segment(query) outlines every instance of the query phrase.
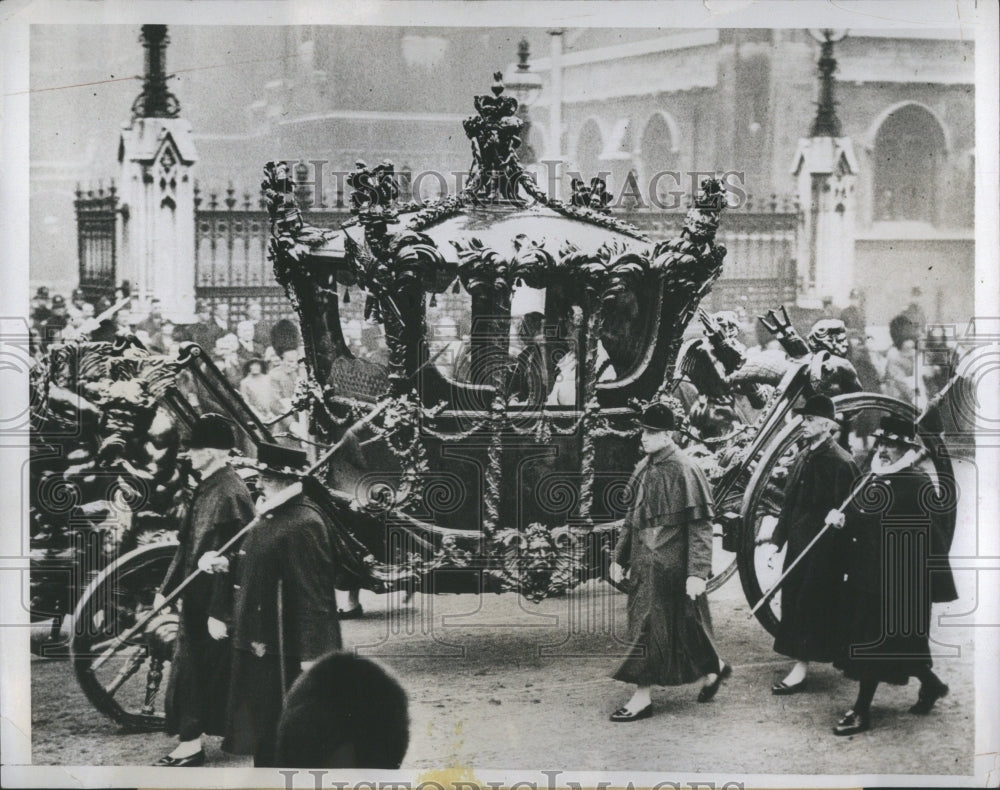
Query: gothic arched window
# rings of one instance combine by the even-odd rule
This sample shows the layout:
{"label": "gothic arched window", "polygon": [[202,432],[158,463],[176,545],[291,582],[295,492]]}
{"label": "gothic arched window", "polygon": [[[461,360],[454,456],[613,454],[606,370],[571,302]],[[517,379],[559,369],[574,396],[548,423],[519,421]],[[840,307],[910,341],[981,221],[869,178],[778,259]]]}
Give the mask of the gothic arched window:
{"label": "gothic arched window", "polygon": [[[643,190],[655,190],[660,207],[671,205],[671,193],[687,188],[681,183],[682,178],[678,171],[678,156],[676,150],[677,143],[665,118],[661,113],[657,112],[649,120],[642,133],[639,152],[644,172]],[[669,175],[656,176],[665,173]]]}
{"label": "gothic arched window", "polygon": [[873,219],[877,221],[913,220],[934,223],[938,218],[937,203],[940,198],[941,175],[946,150],[944,133],[936,118],[927,109],[915,104],[908,104],[890,113],[879,127],[875,140],[874,169]]}

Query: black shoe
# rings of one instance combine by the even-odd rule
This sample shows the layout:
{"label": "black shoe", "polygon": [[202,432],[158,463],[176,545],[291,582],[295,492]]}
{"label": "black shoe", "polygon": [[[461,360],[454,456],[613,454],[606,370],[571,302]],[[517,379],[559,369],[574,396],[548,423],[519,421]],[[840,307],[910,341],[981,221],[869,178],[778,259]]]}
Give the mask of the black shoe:
{"label": "black shoe", "polygon": [[706,703],[713,699],[717,692],[723,680],[732,674],[732,667],[726,663],[724,663],[717,675],[716,680],[710,684],[702,686],[697,697],[698,703]]}
{"label": "black shoe", "polygon": [[773,695],[782,696],[795,694],[805,690],[807,683],[806,679],[804,679],[796,684],[792,685],[786,684],[783,680],[773,684],[771,689]]}
{"label": "black shoe", "polygon": [[850,709],[837,724],[833,731],[835,735],[842,736],[848,736],[869,730],[871,726],[869,713],[860,713]]}
{"label": "black shoe", "polygon": [[165,767],[193,767],[204,766],[206,757],[203,749],[193,754],[185,757],[176,758],[168,755],[161,758],[153,764],[154,766]]}
{"label": "black shoe", "polygon": [[360,604],[347,610],[338,610],[338,619],[345,620],[360,619],[363,615],[364,611],[362,606]]}
{"label": "black shoe", "polygon": [[626,707],[620,708],[610,715],[610,721],[615,722],[626,722],[649,718],[652,716],[652,705],[650,704],[635,713],[630,713]]}
{"label": "black shoe", "polygon": [[938,683],[931,688],[927,688],[927,684],[922,684],[918,696],[918,701],[909,709],[912,714],[925,715],[929,714],[937,700],[946,696],[949,691],[949,687],[943,683]]}

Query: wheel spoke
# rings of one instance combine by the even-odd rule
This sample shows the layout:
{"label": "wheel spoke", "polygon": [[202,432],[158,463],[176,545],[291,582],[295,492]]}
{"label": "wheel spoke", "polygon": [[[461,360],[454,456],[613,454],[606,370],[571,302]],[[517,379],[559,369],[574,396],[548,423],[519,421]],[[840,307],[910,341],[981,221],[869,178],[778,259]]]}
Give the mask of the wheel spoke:
{"label": "wheel spoke", "polygon": [[[122,556],[98,575],[78,603],[76,631],[72,643],[75,673],[86,696],[98,710],[120,724],[147,731],[163,728],[163,702],[160,691],[169,671],[169,633],[159,633],[156,638],[142,630],[126,640],[121,639],[150,609],[155,593],[176,551],[176,545],[151,544]],[[169,632],[169,622],[159,626]]]}
{"label": "wheel spoke", "polygon": [[134,645],[129,647],[131,651],[124,665],[119,671],[110,683],[104,686],[105,691],[110,695],[113,696],[123,684],[129,680],[140,668],[145,661],[146,657],[146,653],[142,645]]}

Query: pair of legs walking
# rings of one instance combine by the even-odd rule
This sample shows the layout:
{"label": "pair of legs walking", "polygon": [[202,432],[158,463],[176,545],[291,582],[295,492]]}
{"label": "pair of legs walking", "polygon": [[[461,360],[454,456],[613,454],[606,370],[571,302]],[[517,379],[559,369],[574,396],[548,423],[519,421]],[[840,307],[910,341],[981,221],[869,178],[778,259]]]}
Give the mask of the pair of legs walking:
{"label": "pair of legs walking", "polygon": [[[838,723],[833,732],[838,735],[850,735],[870,729],[870,708],[880,680],[870,674],[863,674],[859,682],[858,694],[854,705]],[[937,700],[947,695],[949,690],[947,685],[937,677],[929,666],[920,668],[916,674],[920,684],[917,702],[909,709],[912,714],[925,715],[929,713]]]}
{"label": "pair of legs walking", "polygon": [[[614,714],[621,720],[627,720],[639,717],[646,711],[651,709],[651,685],[637,686],[632,698]],[[719,657],[719,671],[706,674],[698,698],[698,702],[707,702],[714,697],[722,680],[730,675],[733,668]]]}

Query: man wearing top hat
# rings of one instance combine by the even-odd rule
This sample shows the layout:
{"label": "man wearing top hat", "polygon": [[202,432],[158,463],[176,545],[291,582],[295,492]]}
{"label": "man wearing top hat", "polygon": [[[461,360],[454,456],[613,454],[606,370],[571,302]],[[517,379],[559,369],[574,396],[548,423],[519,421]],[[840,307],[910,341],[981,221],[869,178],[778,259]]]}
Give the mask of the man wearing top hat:
{"label": "man wearing top hat", "polygon": [[638,686],[632,698],[610,716],[612,722],[626,722],[649,717],[652,711],[650,691],[652,685],[675,686],[704,679],[697,701],[709,702],[731,669],[720,657],[714,645],[705,585],[711,571],[714,505],[711,490],[700,468],[676,445],[671,434],[675,426],[674,412],[664,403],[653,403],[643,410],[641,444],[645,456],[638,464],[629,483],[631,502],[616,551],[616,566],[611,569],[613,579],[628,569],[630,580],[628,599],[628,636],[631,650],[612,677]]}
{"label": "man wearing top hat", "polygon": [[285,694],[300,672],[310,667],[319,657],[342,646],[334,589],[336,570],[330,523],[321,508],[304,493],[300,482],[307,455],[301,450],[265,443],[258,447],[258,465],[264,501],[260,504],[261,522],[251,529],[237,555],[237,581],[233,641],[234,657],[227,737],[222,748],[237,754],[252,754],[256,766],[276,766],[275,748],[278,726]]}
{"label": "man wearing top hat", "polygon": [[[783,570],[787,569],[823,527],[828,513],[842,504],[860,473],[851,456],[833,439],[839,428],[833,401],[825,395],[814,395],[794,411],[802,417],[802,450],[789,470],[782,509],[770,540],[777,547],[787,546]],[[773,695],[789,695],[805,690],[809,662],[831,662],[837,657],[839,644],[833,627],[838,611],[836,596],[843,574],[844,540],[841,530],[829,530],[785,579],[781,594],[781,615],[773,650],[796,661],[785,678],[771,685]]]}
{"label": "man wearing top hat", "polygon": [[931,603],[956,600],[957,594],[948,558],[953,533],[956,502],[951,481],[942,480],[936,485],[920,465],[923,455],[912,421],[886,415],[875,433],[875,452],[870,470],[876,475],[867,490],[854,498],[845,513],[831,512],[826,519],[834,527],[844,527],[849,541],[847,570],[842,597],[842,625],[843,653],[835,665],[860,684],[855,703],[833,729],[836,735],[850,735],[871,728],[871,704],[879,682],[906,685],[912,676],[920,681],[918,697],[910,713],[928,715],[936,701],[948,693],[948,687],[933,673],[929,642]]}
{"label": "man wearing top hat", "polygon": [[[231,661],[228,636],[232,612],[232,586],[223,575],[203,575],[191,582],[180,596],[180,619],[166,695],[166,732],[179,736],[180,742],[175,750],[155,764],[177,767],[204,765],[205,757],[201,742],[202,734],[224,735],[229,672]],[[208,414],[199,418],[192,429],[188,453],[193,471],[199,475],[200,480],[178,534],[180,545],[160,588],[160,594],[167,594],[198,568],[205,555],[216,550],[252,519],[253,505],[248,488],[227,460],[236,440],[232,423],[222,415]]]}

